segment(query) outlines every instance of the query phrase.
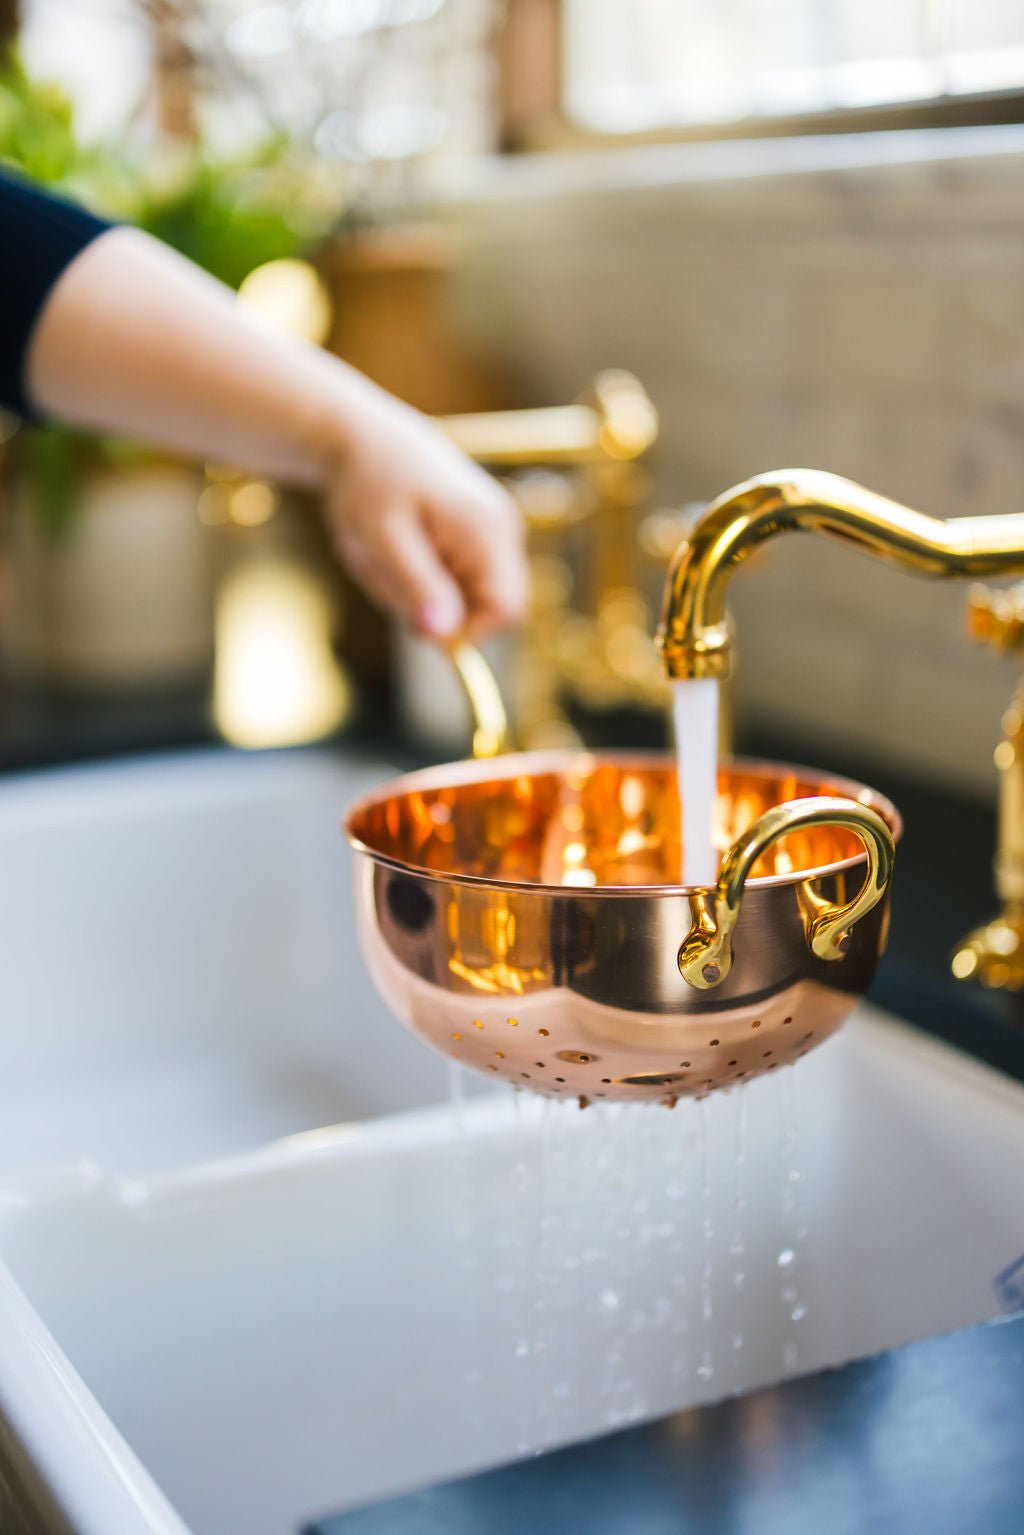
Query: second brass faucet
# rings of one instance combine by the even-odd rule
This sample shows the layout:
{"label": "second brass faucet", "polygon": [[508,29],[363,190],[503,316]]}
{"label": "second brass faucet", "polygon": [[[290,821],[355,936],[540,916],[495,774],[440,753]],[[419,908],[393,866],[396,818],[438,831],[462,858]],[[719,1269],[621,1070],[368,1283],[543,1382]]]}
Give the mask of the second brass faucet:
{"label": "second brass faucet", "polygon": [[[1024,513],[939,520],[922,514],[835,475],[798,468],[761,475],[736,487],[712,503],[673,557],[666,582],[658,641],[664,670],[671,679],[728,677],[734,662],[732,633],[725,605],[725,589],[731,572],[764,541],[786,531],[818,532],[927,577],[951,578],[1007,575],[1024,569]],[[962,980],[976,977],[989,986],[1024,992],[1024,684],[1004,718],[1005,737],[995,756],[1000,775],[999,850],[995,861],[996,883],[1004,908],[995,920],[967,935],[952,958],[953,975]],[[1002,650],[1024,650],[1024,588],[1009,594],[973,593],[971,632]]]}

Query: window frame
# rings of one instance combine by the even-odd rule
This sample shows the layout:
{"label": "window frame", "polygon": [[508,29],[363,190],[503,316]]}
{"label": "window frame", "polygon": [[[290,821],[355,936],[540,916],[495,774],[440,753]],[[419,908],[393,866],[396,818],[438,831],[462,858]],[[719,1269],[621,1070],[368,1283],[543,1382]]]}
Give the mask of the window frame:
{"label": "window frame", "polygon": [[[595,129],[567,116],[564,106],[564,37],[562,0],[505,0],[505,19],[498,39],[499,87],[499,139],[502,150],[510,153],[620,148],[634,146],[881,132],[900,130],[1024,124],[1024,87],[787,114],[766,114],[710,123],[668,124],[624,131]],[[547,66],[538,72],[536,59],[545,59]]]}

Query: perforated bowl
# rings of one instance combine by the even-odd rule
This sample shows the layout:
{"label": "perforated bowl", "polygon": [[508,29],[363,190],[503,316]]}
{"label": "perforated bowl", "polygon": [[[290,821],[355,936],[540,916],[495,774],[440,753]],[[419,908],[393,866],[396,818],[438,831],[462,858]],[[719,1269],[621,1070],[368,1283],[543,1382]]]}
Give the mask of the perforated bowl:
{"label": "perforated bowl", "polygon": [[738,760],[721,765],[715,839],[723,855],[716,887],[681,887],[680,815],[674,763],[666,754],[524,753],[426,770],[394,780],[352,807],[345,826],[356,853],[357,904],[362,948],[377,985],[395,1014],[430,1046],[469,1068],[549,1096],[675,1103],[779,1069],[817,1046],[840,1026],[870,982],[887,935],[893,854],[902,823],[891,803],[863,785],[796,767]]}

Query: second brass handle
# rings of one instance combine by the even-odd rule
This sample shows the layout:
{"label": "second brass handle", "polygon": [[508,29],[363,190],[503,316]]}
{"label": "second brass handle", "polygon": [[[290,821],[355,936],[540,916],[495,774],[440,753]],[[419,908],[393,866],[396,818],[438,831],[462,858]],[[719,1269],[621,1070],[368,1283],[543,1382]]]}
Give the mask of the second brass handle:
{"label": "second brass handle", "polygon": [[733,964],[733,935],[739,917],[745,885],[751,870],[773,841],[782,836],[814,826],[836,826],[858,835],[866,850],[868,867],[862,887],[854,899],[838,905],[812,893],[809,880],[802,889],[807,943],[819,958],[831,962],[842,958],[844,938],[853,925],[870,912],[884,896],[891,881],[895,858],[895,840],[885,820],[875,810],[844,798],[824,796],[794,800],[767,811],[731,847],[723,860],[716,888],[698,891],[690,896],[692,926],[678,953],[678,967],[685,981],[703,991],[722,983]]}
{"label": "second brass handle", "polygon": [[467,695],[473,723],[472,756],[477,760],[492,758],[510,749],[508,719],[497,680],[492,669],[480,651],[467,641],[459,640],[449,644],[446,648]]}

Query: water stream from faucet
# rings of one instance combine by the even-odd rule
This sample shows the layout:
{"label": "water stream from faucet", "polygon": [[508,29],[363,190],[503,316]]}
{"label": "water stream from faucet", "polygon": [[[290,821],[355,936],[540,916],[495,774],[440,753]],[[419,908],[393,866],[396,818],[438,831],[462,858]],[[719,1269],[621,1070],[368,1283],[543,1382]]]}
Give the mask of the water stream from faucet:
{"label": "water stream from faucet", "polygon": [[682,852],[681,882],[688,885],[714,885],[718,871],[718,855],[714,843],[715,809],[717,786],[719,686],[716,679],[682,679],[674,683],[674,720],[681,816]]}

